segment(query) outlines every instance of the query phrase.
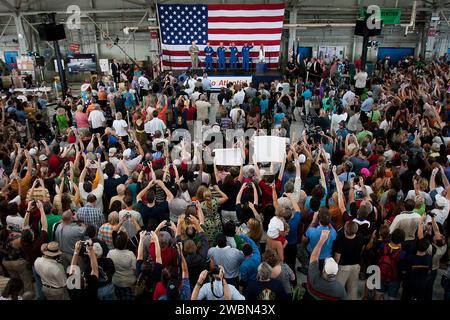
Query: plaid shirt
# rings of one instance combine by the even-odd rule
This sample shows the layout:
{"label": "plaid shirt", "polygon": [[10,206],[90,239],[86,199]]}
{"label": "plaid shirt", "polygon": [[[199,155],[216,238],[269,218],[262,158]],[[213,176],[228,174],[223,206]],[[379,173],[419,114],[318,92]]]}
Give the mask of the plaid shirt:
{"label": "plaid shirt", "polygon": [[112,249],[114,248],[113,244],[113,240],[112,236],[113,232],[113,228],[114,226],[109,223],[106,223],[99,228],[97,238],[106,242],[108,248]]}
{"label": "plaid shirt", "polygon": [[98,209],[92,206],[91,204],[87,203],[85,206],[77,210],[77,219],[82,220],[86,225],[90,225],[95,226],[97,230],[101,227],[100,226],[105,222],[103,213]]}

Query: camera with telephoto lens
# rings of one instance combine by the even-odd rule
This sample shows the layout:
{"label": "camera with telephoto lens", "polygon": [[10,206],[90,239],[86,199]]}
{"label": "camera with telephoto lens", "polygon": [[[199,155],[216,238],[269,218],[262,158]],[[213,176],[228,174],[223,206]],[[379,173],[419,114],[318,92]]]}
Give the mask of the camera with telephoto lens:
{"label": "camera with telephoto lens", "polygon": [[217,276],[220,274],[220,270],[218,266],[214,266],[208,273],[208,274],[210,277]]}
{"label": "camera with telephoto lens", "polygon": [[80,255],[88,255],[88,249],[87,251],[88,241],[86,240],[84,241],[80,241],[81,246],[80,249]]}

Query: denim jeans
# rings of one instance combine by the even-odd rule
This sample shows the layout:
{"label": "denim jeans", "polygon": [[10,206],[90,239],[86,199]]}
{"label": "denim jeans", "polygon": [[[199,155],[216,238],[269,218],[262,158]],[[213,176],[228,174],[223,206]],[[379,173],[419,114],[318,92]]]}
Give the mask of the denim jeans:
{"label": "denim jeans", "polygon": [[32,267],[33,277],[36,283],[34,283],[36,295],[36,300],[44,300],[46,299],[42,289],[42,283],[40,277],[36,272],[34,266]]}
{"label": "denim jeans", "polygon": [[98,293],[97,295],[99,300],[117,300],[117,298],[115,292],[114,286],[111,282],[110,284],[103,287],[99,287],[98,289]]}

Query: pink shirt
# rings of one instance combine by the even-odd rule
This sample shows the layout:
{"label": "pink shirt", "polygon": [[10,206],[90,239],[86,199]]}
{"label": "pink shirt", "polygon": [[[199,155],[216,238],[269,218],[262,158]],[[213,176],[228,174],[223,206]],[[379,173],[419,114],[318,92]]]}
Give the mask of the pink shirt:
{"label": "pink shirt", "polygon": [[88,115],[85,113],[77,111],[75,114],[75,118],[77,126],[77,128],[89,128]]}

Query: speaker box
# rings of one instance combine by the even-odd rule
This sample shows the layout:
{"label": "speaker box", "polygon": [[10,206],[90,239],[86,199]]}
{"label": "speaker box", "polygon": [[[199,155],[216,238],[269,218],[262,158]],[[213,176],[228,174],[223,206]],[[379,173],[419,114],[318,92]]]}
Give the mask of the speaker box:
{"label": "speaker box", "polygon": [[358,19],[356,22],[354,35],[364,36],[364,31],[366,27],[366,20],[364,19]]}
{"label": "speaker box", "polygon": [[39,67],[44,67],[45,65],[45,58],[42,56],[37,56],[36,58],[35,56],[36,65]]}
{"label": "speaker box", "polygon": [[54,41],[61,40],[66,38],[64,27],[62,24],[40,24],[42,25],[38,25],[38,30],[39,36],[41,41]]}
{"label": "speaker box", "polygon": [[381,34],[382,27],[383,25],[383,21],[380,21],[380,28],[378,29],[368,29],[367,26],[367,20],[365,19],[358,19],[356,22],[354,35],[364,36],[364,33],[366,29],[367,31],[367,35],[370,36],[376,36]]}

